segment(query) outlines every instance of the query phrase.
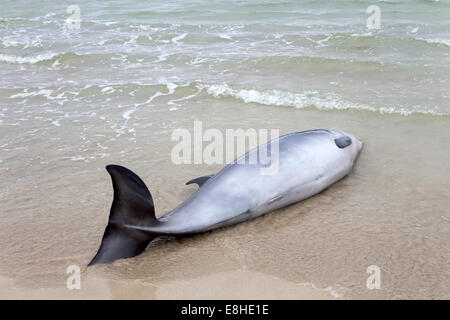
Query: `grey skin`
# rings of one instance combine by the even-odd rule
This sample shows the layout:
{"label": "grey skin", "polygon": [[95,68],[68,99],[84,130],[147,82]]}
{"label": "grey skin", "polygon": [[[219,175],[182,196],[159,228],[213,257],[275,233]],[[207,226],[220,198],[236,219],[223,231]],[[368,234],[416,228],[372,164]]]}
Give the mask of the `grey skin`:
{"label": "grey skin", "polygon": [[[198,233],[239,223],[300,201],[319,193],[350,173],[354,163],[362,149],[362,143],[353,136],[342,131],[332,130],[310,130],[282,136],[252,150],[223,169],[215,175],[202,177],[190,181],[186,184],[197,183],[200,188],[195,194],[170,212],[157,220],[151,195],[144,183],[138,176],[126,168],[115,165],[108,165],[107,170],[112,177],[114,196],[109,219],[100,248],[90,264],[107,263],[120,258],[127,258],[135,256],[142,252],[153,239],[166,235],[174,236]],[[278,170],[263,174],[268,165],[249,159],[258,159],[257,155],[261,146],[272,151],[270,159],[278,159]]]}

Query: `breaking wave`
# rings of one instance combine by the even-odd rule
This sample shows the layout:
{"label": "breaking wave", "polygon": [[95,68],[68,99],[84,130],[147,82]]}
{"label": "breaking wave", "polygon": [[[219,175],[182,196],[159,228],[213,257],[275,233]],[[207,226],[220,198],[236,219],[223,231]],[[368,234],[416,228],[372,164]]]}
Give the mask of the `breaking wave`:
{"label": "breaking wave", "polygon": [[197,86],[200,90],[204,90],[210,95],[217,97],[229,97],[241,100],[247,103],[255,103],[263,105],[267,105],[288,107],[292,107],[300,109],[311,108],[315,108],[321,110],[358,110],[376,112],[383,114],[398,114],[406,116],[413,114],[424,114],[440,116],[448,114],[439,112],[435,110],[422,107],[406,107],[400,106],[380,107],[347,101],[338,95],[333,93],[322,94],[316,91],[307,91],[299,93],[295,93],[286,91],[274,90],[261,91],[253,89],[235,89],[226,84],[216,85],[206,85],[200,84]]}
{"label": "breaking wave", "polygon": [[31,56],[18,56],[14,55],[0,54],[0,62],[2,62],[14,64],[35,64],[40,62],[53,60],[56,57],[60,55],[61,54],[55,53],[44,53],[46,54],[42,54]]}

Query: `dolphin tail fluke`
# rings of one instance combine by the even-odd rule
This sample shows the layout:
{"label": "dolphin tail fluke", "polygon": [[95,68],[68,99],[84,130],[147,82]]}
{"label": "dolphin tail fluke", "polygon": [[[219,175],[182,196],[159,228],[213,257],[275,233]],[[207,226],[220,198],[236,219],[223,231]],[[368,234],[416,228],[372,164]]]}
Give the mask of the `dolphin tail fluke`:
{"label": "dolphin tail fluke", "polygon": [[159,235],[145,230],[145,227],[153,227],[160,223],[155,215],[154,205],[152,197],[144,182],[134,173],[130,170],[124,167],[116,165],[108,165],[106,168],[111,177],[114,191],[114,197],[110,212],[109,221],[104,233],[101,245],[97,253],[89,265],[108,263],[121,258],[129,258],[137,255],[144,251],[148,244]]}

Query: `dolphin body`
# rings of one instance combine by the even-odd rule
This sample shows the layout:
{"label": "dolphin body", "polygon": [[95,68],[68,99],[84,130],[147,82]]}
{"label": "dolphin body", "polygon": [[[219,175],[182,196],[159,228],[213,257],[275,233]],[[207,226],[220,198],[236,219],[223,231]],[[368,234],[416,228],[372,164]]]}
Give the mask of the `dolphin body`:
{"label": "dolphin body", "polygon": [[[227,166],[215,175],[201,177],[190,181],[185,184],[197,183],[200,188],[194,195],[170,212],[160,218],[156,218],[152,196],[143,181],[131,171],[119,165],[108,165],[106,168],[112,179],[114,195],[109,218],[99,250],[89,265],[112,262],[117,259],[133,257],[141,253],[152,240],[160,236],[174,236],[198,233],[239,223],[303,200],[322,191],[349,174],[358,155],[362,149],[362,143],[353,136],[342,131],[321,129],[306,131],[284,135],[250,151]],[[267,164],[258,163],[250,164],[247,160],[256,155],[262,146],[271,150],[271,158],[278,157],[278,170],[271,174],[261,174],[262,170]]]}

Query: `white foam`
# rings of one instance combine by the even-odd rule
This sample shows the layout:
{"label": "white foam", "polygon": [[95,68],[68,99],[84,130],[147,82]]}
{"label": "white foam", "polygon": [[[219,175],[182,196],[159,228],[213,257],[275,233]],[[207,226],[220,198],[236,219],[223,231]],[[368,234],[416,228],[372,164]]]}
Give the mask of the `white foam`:
{"label": "white foam", "polygon": [[79,155],[77,156],[72,156],[70,159],[70,160],[75,161],[85,160],[85,157]]}
{"label": "white foam", "polygon": [[131,109],[126,111],[122,114],[122,116],[127,122],[130,118],[130,115],[136,111],[135,109]]}
{"label": "white foam", "polygon": [[327,36],[323,39],[315,41],[320,47],[326,46],[327,45],[323,44],[332,38],[332,34],[331,34]]}
{"label": "white foam", "polygon": [[173,82],[169,82],[165,84],[167,85],[166,86],[168,90],[168,94],[167,92],[168,96],[169,94],[173,94],[175,90],[178,86],[174,83]]}
{"label": "white foam", "polygon": [[448,46],[450,46],[450,39],[433,39],[417,38],[419,40],[424,41],[431,44],[438,44]]}
{"label": "white foam", "polygon": [[325,289],[321,289],[317,287],[317,286],[310,282],[306,282],[308,283],[301,283],[302,285],[311,287],[311,288],[328,292],[334,297],[337,298],[341,298],[344,296],[344,292],[343,294],[344,289],[340,287],[336,288],[331,286],[326,287]]}
{"label": "white foam", "polygon": [[168,105],[172,105],[172,107],[168,110],[170,111],[174,111],[179,109],[176,107],[180,105],[175,102],[185,101],[183,100],[188,100],[197,96],[201,91],[202,90],[198,90],[198,91],[191,95],[181,97],[181,98],[170,100],[168,103]]}
{"label": "white foam", "polygon": [[162,54],[156,57],[159,59],[154,61],[156,63],[162,62],[167,60],[167,57],[171,55],[172,54]]}
{"label": "white foam", "polygon": [[181,40],[185,38],[186,37],[188,33],[184,33],[182,34],[177,36],[171,39],[172,43],[176,43]]}
{"label": "white foam", "polygon": [[49,99],[52,99],[51,95],[53,92],[53,90],[47,89],[42,89],[40,90],[31,92],[27,92],[15,94],[9,97],[10,98],[12,99],[17,98],[21,98],[40,95],[44,96]]}
{"label": "white foam", "polygon": [[5,39],[3,40],[2,41],[2,45],[5,47],[14,47],[18,46],[22,44],[20,41],[12,39],[13,40],[9,39]]}
{"label": "white foam", "polygon": [[47,54],[42,54],[34,56],[17,56],[4,54],[0,54],[0,62],[12,63],[17,64],[35,64],[44,61],[48,61],[59,55],[56,53],[45,53]]}
{"label": "white foam", "polygon": [[223,39],[230,40],[232,40],[232,37],[230,35],[226,34],[219,34],[219,37]]}
{"label": "white foam", "polygon": [[372,37],[373,35],[373,33],[369,31],[370,32],[362,33],[354,33],[349,36],[356,37]]}
{"label": "white foam", "polygon": [[132,44],[136,44],[137,38],[138,40],[139,35],[132,35],[130,38],[130,40],[124,43],[124,47],[125,46]]}
{"label": "white foam", "polygon": [[201,64],[212,60],[209,58],[204,58],[196,57],[194,58],[193,58],[186,64],[193,65]]}
{"label": "white foam", "polygon": [[324,291],[330,292],[330,293],[333,297],[340,298],[344,296],[344,294],[340,292],[343,289],[336,289],[330,286],[326,288],[325,287]]}
{"label": "white foam", "polygon": [[22,46],[23,50],[24,49],[31,47],[41,47],[43,46],[42,41],[39,37],[37,38],[28,38],[23,35],[22,36],[19,40],[13,37],[6,37],[1,40],[0,41],[5,48],[12,47],[18,47]]}
{"label": "white foam", "polygon": [[369,105],[350,102],[345,100],[336,94],[332,93],[322,94],[316,91],[307,91],[299,93],[295,93],[286,91],[274,90],[261,91],[253,89],[233,89],[226,84],[218,85],[206,85],[200,84],[196,86],[201,90],[206,90],[207,93],[215,97],[232,97],[243,101],[246,103],[256,103],[266,105],[292,107],[300,109],[313,107],[320,110],[350,110],[348,109],[376,112],[383,114],[398,114],[406,116],[413,114],[445,115],[442,113],[421,107],[406,108],[401,106],[397,107],[377,107]]}
{"label": "white foam", "polygon": [[117,91],[113,88],[108,86],[109,87],[105,87],[100,91],[103,93],[109,94],[110,93],[114,93],[112,92]]}
{"label": "white foam", "polygon": [[151,103],[156,97],[164,95],[164,94],[159,91],[158,91],[146,101],[143,103],[146,104]]}

